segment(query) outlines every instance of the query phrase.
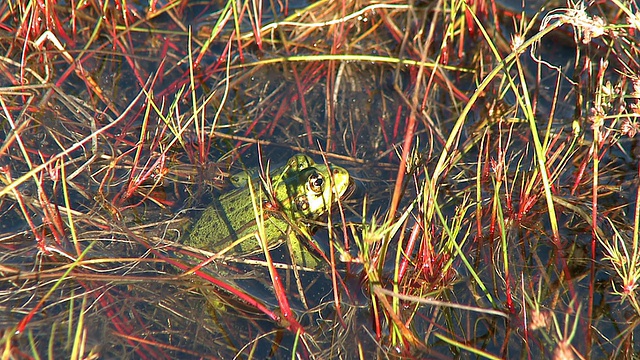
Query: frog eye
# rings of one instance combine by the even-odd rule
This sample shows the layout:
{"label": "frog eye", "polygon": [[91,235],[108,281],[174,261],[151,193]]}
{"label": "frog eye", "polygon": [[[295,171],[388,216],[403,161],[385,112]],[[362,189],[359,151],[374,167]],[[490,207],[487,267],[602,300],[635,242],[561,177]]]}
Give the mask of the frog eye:
{"label": "frog eye", "polygon": [[322,193],[324,181],[322,175],[316,172],[316,173],[311,174],[308,179],[308,186],[311,191],[317,194],[318,194]]}
{"label": "frog eye", "polygon": [[309,203],[307,198],[303,195],[297,197],[295,202],[297,207],[298,211],[304,211],[308,210],[309,206]]}

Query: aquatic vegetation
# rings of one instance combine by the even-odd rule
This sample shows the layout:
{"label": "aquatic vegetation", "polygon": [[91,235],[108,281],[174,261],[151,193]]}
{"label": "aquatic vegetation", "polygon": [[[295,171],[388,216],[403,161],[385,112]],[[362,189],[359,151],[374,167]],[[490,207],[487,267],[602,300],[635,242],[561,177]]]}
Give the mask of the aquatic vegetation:
{"label": "aquatic vegetation", "polygon": [[[425,358],[476,357],[621,358],[637,353],[640,212],[638,180],[640,97],[640,10],[635,2],[536,4],[520,9],[489,1],[418,2],[197,2],[193,1],[60,3],[10,0],[0,4],[0,167],[0,331],[3,357],[56,358]],[[242,205],[240,222],[229,221],[224,234],[218,221],[193,242],[186,241],[199,218],[215,209],[233,213]],[[315,194],[322,202],[316,217],[299,214],[313,208],[304,195]],[[272,246],[271,216],[278,220],[281,246]],[[239,173],[254,168],[249,187],[238,189]],[[221,247],[205,245],[234,234],[241,234]],[[296,159],[293,173],[286,169],[288,159]],[[321,179],[304,171],[313,167]],[[312,264],[295,254],[309,254]]]}

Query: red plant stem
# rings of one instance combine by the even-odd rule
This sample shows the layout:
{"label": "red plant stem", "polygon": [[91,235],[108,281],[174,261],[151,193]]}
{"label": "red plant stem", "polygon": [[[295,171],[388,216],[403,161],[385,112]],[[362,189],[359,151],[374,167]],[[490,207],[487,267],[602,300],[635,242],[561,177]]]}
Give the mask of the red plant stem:
{"label": "red plant stem", "polygon": [[262,26],[262,11],[263,9],[261,0],[252,0],[249,6],[253,7],[253,17],[254,21],[251,21],[252,30],[253,30],[256,43],[260,51],[263,51],[261,34],[260,30]]}
{"label": "red plant stem", "polygon": [[[254,307],[263,313],[277,323],[281,323],[280,316],[268,308],[256,299],[245,292],[200,270],[195,270],[193,273],[203,279],[237,297],[241,300]],[[288,309],[287,321],[289,322],[287,328],[294,333],[305,333],[304,329],[291,314],[290,309]],[[149,248],[157,255],[165,259],[170,264],[183,270],[192,272],[192,269],[176,260],[163,256],[149,246]],[[283,314],[286,312],[282,309]]]}
{"label": "red plant stem", "polygon": [[398,283],[402,280],[408,266],[411,255],[413,252],[422,227],[419,223],[415,223],[413,227],[411,235],[403,253],[407,255],[402,258],[398,275]]}
{"label": "red plant stem", "polygon": [[[136,352],[141,359],[148,359],[149,354],[152,359],[157,359],[168,358],[168,356],[161,357],[159,354],[155,354],[154,349],[148,346],[147,342],[142,342],[136,341],[130,335],[136,331],[136,328],[130,325],[128,321],[123,319],[120,311],[115,311],[114,306],[117,302],[108,290],[101,293],[96,291],[96,298],[98,302],[103,308],[114,327],[119,332],[117,335],[125,338],[132,348],[136,349]],[[139,328],[147,329],[141,323]],[[91,289],[88,285],[84,285],[86,289]],[[145,349],[143,352],[141,348]],[[135,311],[133,313],[135,316]]]}
{"label": "red plant stem", "polygon": [[[324,146],[327,151],[335,151],[335,145],[332,143],[335,129],[336,109],[337,102],[333,95],[336,94],[336,86],[340,86],[337,76],[339,73],[336,69],[336,62],[330,61],[327,65],[327,69],[325,73],[326,80],[325,81],[325,99],[326,125],[326,142]],[[351,142],[351,149],[346,151],[352,154],[356,154],[355,148],[356,148],[355,144],[357,137],[354,137]],[[381,125],[382,130],[384,133],[384,127]]]}
{"label": "red plant stem", "polygon": [[[296,333],[300,331],[303,332],[303,328],[297,321],[290,307],[288,300],[287,295],[279,275],[273,264],[273,261],[270,252],[264,250],[265,258],[268,264],[268,268],[274,290],[279,306],[281,315],[287,322],[286,326],[292,326]],[[279,318],[275,320],[282,325],[282,322]]]}
{"label": "red plant stem", "polygon": [[[399,106],[396,112],[395,120],[394,125],[392,137],[391,142],[395,143],[399,133],[399,127],[401,122],[401,118],[403,107]],[[390,151],[389,156],[389,162],[393,162],[394,153]]]}
{"label": "red plant stem", "polygon": [[47,224],[57,244],[61,245],[64,238],[64,227],[62,219],[57,204],[52,203],[42,188],[43,179],[42,172],[39,177],[39,181],[42,183],[38,187],[38,192],[39,196],[40,206],[43,212],[43,220],[45,224]]}
{"label": "red plant stem", "polygon": [[402,159],[401,157],[395,185],[393,196],[388,214],[388,217],[393,218],[398,208],[402,193],[404,178],[406,171],[406,161],[410,154],[416,127],[416,121],[415,114],[411,113],[409,117],[406,128],[405,136],[403,144]]}

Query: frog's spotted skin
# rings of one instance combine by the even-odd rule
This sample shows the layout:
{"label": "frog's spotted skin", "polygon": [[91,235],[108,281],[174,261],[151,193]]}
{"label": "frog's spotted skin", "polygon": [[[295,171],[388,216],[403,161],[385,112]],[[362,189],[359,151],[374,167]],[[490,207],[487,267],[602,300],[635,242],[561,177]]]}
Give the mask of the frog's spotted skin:
{"label": "frog's spotted skin", "polygon": [[[316,164],[309,156],[298,154],[289,159],[286,166],[270,173],[270,185],[263,186],[259,180],[253,180],[252,186],[256,204],[261,205],[265,231],[269,247],[274,247],[288,238],[296,264],[309,267],[316,267],[321,263],[300,241],[307,241],[295,232],[310,232],[307,221],[316,220],[327,212],[346,193],[351,181],[349,174],[345,169],[332,165]],[[260,244],[254,235],[258,229],[250,189],[247,185],[249,177],[242,175],[232,177],[233,184],[244,187],[225,194],[206,209],[185,240],[185,244],[194,247],[216,252],[228,250],[227,254],[242,255],[260,252]],[[268,193],[264,188],[272,188]]]}

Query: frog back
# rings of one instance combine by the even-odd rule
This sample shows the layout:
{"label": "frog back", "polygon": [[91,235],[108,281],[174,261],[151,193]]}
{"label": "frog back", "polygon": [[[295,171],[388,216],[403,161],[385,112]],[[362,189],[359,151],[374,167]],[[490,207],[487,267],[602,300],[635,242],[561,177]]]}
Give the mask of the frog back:
{"label": "frog back", "polygon": [[[203,211],[200,218],[192,228],[185,242],[186,245],[209,251],[216,252],[230,250],[229,254],[250,254],[260,250],[260,245],[254,235],[258,229],[257,222],[249,189],[236,189],[217,199]],[[286,238],[288,231],[288,223],[277,214],[269,211],[263,211],[265,233],[273,244],[268,244],[272,246]],[[256,200],[259,205],[263,202],[259,196]],[[230,249],[226,249],[234,243],[238,243]],[[262,191],[258,191],[257,195],[262,195]],[[240,238],[245,240],[239,242]]]}

